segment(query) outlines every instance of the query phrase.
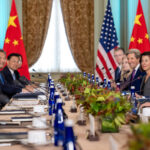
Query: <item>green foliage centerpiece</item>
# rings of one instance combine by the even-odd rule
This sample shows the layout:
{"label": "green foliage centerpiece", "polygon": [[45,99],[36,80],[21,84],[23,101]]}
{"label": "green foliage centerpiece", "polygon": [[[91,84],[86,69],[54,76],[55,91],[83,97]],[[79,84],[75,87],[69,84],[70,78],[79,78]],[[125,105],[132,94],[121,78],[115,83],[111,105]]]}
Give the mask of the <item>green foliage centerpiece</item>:
{"label": "green foliage centerpiece", "polygon": [[78,105],[81,105],[84,109],[85,112],[94,116],[98,116],[100,118],[101,122],[101,131],[104,132],[117,132],[119,127],[122,125],[120,124],[125,124],[125,116],[126,112],[130,111],[131,107],[130,103],[124,95],[123,97],[119,91],[113,91],[106,88],[102,88],[98,87],[96,83],[95,84],[91,84],[89,83],[87,78],[84,77],[80,74],[67,74],[66,76],[61,78],[60,82],[64,84],[70,92],[70,93],[74,95],[76,99]]}
{"label": "green foliage centerpiece", "polygon": [[119,127],[123,124],[125,123],[125,115],[131,108],[131,106],[126,97],[121,95],[122,94],[118,91],[112,91],[102,88],[97,89],[89,87],[86,87],[82,96],[83,98],[84,96],[85,100],[80,99],[76,101],[84,106],[84,108],[88,114],[92,114],[94,116],[99,116],[99,117],[101,121],[101,131],[104,132],[117,132]]}

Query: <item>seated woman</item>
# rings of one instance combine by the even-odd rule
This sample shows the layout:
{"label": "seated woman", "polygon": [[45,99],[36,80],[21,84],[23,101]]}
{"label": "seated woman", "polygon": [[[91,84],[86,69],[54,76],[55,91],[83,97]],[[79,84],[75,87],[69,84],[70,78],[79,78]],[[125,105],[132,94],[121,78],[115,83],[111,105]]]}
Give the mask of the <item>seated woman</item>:
{"label": "seated woman", "polygon": [[[120,84],[120,89],[121,91],[126,90],[128,90],[128,87],[130,83],[130,76],[132,72],[132,69],[131,69],[126,56],[125,55],[122,59],[122,67],[121,71]],[[116,86],[116,84],[115,86],[113,82],[113,86],[115,89]]]}
{"label": "seated woman", "polygon": [[150,97],[150,50],[149,52],[145,52],[141,55],[140,62],[142,68],[146,73],[146,74],[143,78],[141,85],[140,91],[140,95],[136,94],[137,99],[138,98],[142,97],[141,95],[148,97]]}
{"label": "seated woman", "polygon": [[[132,72],[132,68],[131,70],[129,63],[128,62],[127,56],[124,56],[122,60],[122,66],[121,75],[121,79],[120,80],[122,85],[126,82],[127,82],[127,81],[129,78]],[[126,88],[125,86],[124,88],[122,87],[122,90]]]}

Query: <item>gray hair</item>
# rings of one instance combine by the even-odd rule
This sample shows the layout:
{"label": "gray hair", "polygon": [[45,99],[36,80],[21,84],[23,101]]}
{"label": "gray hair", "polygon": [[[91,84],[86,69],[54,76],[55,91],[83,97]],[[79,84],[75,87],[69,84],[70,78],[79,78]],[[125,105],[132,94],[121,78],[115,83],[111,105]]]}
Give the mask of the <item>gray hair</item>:
{"label": "gray hair", "polygon": [[136,58],[136,59],[140,59],[141,54],[139,50],[137,49],[129,49],[127,53],[126,52],[127,57],[129,54],[134,54]]}

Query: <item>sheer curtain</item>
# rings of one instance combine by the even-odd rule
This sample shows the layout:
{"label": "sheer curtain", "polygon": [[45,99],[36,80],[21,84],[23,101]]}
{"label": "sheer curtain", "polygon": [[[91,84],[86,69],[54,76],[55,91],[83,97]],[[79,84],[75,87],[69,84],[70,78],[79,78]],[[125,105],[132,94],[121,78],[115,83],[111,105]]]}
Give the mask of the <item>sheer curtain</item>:
{"label": "sheer curtain", "polygon": [[39,59],[29,70],[32,73],[34,68],[36,71],[37,72],[78,72],[80,71],[75,63],[72,55],[70,49],[67,39],[65,31],[64,22],[63,23],[62,13],[60,5],[60,0],[53,0],[53,4],[52,9],[51,18],[49,27],[46,41],[44,47],[43,51]]}

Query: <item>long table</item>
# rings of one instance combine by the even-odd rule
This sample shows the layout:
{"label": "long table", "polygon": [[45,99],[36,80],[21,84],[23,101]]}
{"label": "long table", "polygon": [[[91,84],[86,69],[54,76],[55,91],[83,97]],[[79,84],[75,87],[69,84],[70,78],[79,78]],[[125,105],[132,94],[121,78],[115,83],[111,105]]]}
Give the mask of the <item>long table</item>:
{"label": "long table", "polygon": [[[94,142],[87,140],[87,130],[89,130],[89,121],[87,117],[87,125],[85,126],[80,126],[77,124],[76,123],[78,119],[79,115],[79,111],[76,113],[71,113],[70,110],[70,106],[71,106],[73,102],[71,101],[64,101],[65,103],[64,107],[63,105],[65,111],[68,116],[68,118],[73,120],[75,124],[74,125],[74,132],[77,137],[77,140],[82,149],[83,150],[112,150],[111,139],[112,136],[118,146],[118,150],[127,150],[128,148],[127,144],[128,142],[128,134],[130,134],[131,133],[130,128],[128,125],[124,125],[120,128],[120,132],[118,133],[102,133],[99,131],[97,131],[99,135],[99,141],[94,141]],[[29,149],[46,150],[52,149],[50,150],[60,150],[63,148],[61,147],[56,147],[52,145],[54,144],[50,144],[46,146],[30,147],[19,144],[13,144],[15,145],[7,146],[3,146],[2,149],[5,150],[25,150]],[[27,132],[32,129],[25,127],[25,123],[23,127],[15,128],[1,128],[0,126],[0,132]],[[0,120],[10,120],[12,116],[19,116],[17,115],[0,115]],[[2,110],[6,110],[11,105],[11,101],[10,103]],[[96,121],[97,125],[96,124],[97,130],[99,130],[99,125],[98,121]],[[47,114],[46,116],[49,121],[51,118],[52,117]],[[50,132],[51,133],[53,132],[52,129],[47,129],[46,132]],[[29,116],[29,114],[25,114],[24,116]],[[64,99],[64,98],[61,94],[62,99]],[[28,124],[31,124],[31,122],[28,122]]]}

